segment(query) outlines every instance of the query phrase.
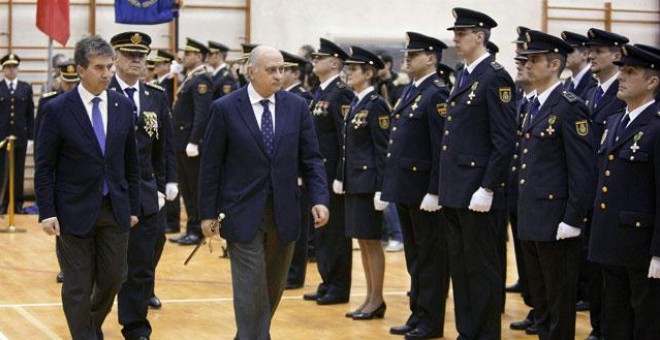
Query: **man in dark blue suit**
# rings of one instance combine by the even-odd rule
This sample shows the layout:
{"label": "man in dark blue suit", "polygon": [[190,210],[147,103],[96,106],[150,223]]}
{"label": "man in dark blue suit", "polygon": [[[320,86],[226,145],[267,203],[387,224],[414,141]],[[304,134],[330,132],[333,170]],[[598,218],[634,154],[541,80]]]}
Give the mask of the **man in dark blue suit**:
{"label": "man in dark blue suit", "polygon": [[464,8],[455,8],[453,12],[456,22],[449,30],[454,30],[454,42],[459,55],[465,59],[466,65],[459,75],[457,83],[448,99],[447,115],[440,159],[439,200],[449,224],[448,235],[450,267],[456,310],[456,324],[461,338],[499,338],[503,293],[502,275],[498,250],[501,232],[501,215],[506,207],[505,197],[507,174],[514,146],[514,137],[516,126],[515,113],[514,84],[509,74],[486,50],[491,30],[497,23],[485,14]]}
{"label": "man in dark blue suit", "polygon": [[214,219],[222,212],[226,215],[219,234],[227,240],[231,265],[235,315],[237,326],[237,339],[269,339],[270,324],[282,294],[295,243],[300,234],[300,189],[297,184],[299,169],[308,192],[316,227],[324,226],[330,216],[327,207],[329,199],[325,172],[307,103],[297,95],[280,90],[284,63],[281,53],[272,47],[260,46],[252,51],[247,63],[248,86],[225,96],[213,104],[210,115],[211,119],[204,140],[200,172],[200,211],[204,235],[211,238],[217,230],[211,230]]}
{"label": "man in dark blue suit", "polygon": [[592,66],[589,60],[589,49],[586,44],[589,40],[586,36],[576,33],[564,30],[561,34],[562,39],[573,47],[574,51],[569,54],[567,58],[566,68],[571,72],[571,76],[563,84],[565,90],[574,93],[584,101],[586,101],[588,92],[598,85],[597,81],[594,77],[592,71]]}
{"label": "man in dark blue suit", "polygon": [[46,105],[39,135],[36,161],[35,188],[42,227],[47,234],[60,236],[61,250],[60,263],[66,279],[62,287],[62,303],[72,339],[103,339],[102,324],[127,273],[127,248],[130,228],[136,224],[140,209],[140,172],[135,135],[135,121],[132,104],[125,96],[106,90],[112,76],[113,48],[99,36],[82,38],[75,46],[75,59],[81,82],[77,88],[58,96]]}
{"label": "man in dark blue suit", "polygon": [[116,73],[111,81],[109,89],[125,96],[133,103],[134,110],[132,117],[136,119],[136,138],[141,170],[141,189],[139,222],[130,232],[128,251],[128,275],[118,295],[118,307],[119,323],[123,326],[122,333],[126,339],[148,338],[151,333],[151,326],[147,318],[147,302],[151,297],[151,287],[153,286],[155,270],[153,256],[157,240],[165,234],[159,223],[158,214],[165,203],[166,171],[166,142],[169,110],[166,95],[163,89],[154,85],[146,84],[138,79],[145,64],[146,56],[150,51],[151,37],[141,32],[123,32],[112,37],[110,43],[115,49],[115,61]]}
{"label": "man in dark blue suit", "polygon": [[599,150],[598,181],[590,241],[589,259],[603,265],[603,330],[608,339],[657,339],[660,334],[660,250],[660,202],[658,190],[660,186],[660,115],[657,104],[654,100],[660,90],[659,55],[649,53],[641,48],[627,45],[623,47],[623,58],[615,63],[620,67],[618,97],[625,101],[627,106],[624,112],[610,116]]}

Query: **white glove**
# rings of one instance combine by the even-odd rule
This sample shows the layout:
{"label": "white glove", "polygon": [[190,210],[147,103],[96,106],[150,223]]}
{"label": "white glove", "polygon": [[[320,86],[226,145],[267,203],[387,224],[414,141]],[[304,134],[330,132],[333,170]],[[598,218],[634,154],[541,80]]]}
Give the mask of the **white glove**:
{"label": "white glove", "polygon": [[336,180],[334,180],[332,185],[333,191],[334,193],[339,195],[344,194],[343,183],[343,182]]}
{"label": "white glove", "polygon": [[163,208],[165,204],[166,198],[165,194],[161,193],[162,192],[157,192],[158,198],[158,208],[159,210]]}
{"label": "white glove", "polygon": [[183,66],[177,62],[175,61],[173,61],[170,66],[170,74],[181,74],[183,70]]}
{"label": "white glove", "polygon": [[189,143],[188,143],[186,147],[186,153],[188,157],[196,157],[199,155],[199,151],[198,146],[197,144]]}
{"label": "white glove", "polygon": [[389,203],[390,202],[382,201],[381,198],[381,192],[375,192],[374,197],[374,207],[376,211],[382,211],[386,209]]}
{"label": "white glove", "polygon": [[472,196],[468,209],[478,212],[486,212],[490,211],[493,199],[494,193],[492,192],[488,192],[485,188],[480,187]]}
{"label": "white glove", "polygon": [[420,210],[426,211],[429,212],[434,212],[439,210],[442,208],[439,204],[439,200],[438,195],[432,195],[434,194],[427,193],[424,197],[420,205]]}
{"label": "white glove", "polygon": [[660,256],[653,256],[651,260],[649,269],[648,278],[660,279]]}
{"label": "white glove", "polygon": [[167,201],[174,201],[178,195],[179,194],[178,185],[179,184],[171,182],[166,184],[165,196]]}
{"label": "white glove", "polygon": [[581,234],[581,229],[579,228],[573,227],[563,222],[560,222],[558,226],[556,239],[559,240],[577,237]]}
{"label": "white glove", "polygon": [[33,144],[34,146],[33,140],[28,140],[27,143],[27,149],[29,149],[33,150]]}

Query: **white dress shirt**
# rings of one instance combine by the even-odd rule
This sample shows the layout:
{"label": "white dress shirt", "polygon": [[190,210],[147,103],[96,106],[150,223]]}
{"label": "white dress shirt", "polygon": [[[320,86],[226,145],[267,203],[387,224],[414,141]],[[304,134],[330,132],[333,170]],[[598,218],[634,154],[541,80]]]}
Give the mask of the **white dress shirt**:
{"label": "white dress shirt", "polygon": [[125,93],[125,89],[131,87],[135,89],[137,91],[134,91],[133,95],[133,99],[137,108],[137,115],[139,116],[141,111],[140,98],[140,94],[139,96],[140,90],[139,81],[132,85],[129,85],[122,80],[119,76],[115,76],[120,86],[121,93],[128,97],[128,95],[126,91]]}
{"label": "white dress shirt", "polygon": [[325,90],[325,88],[331,84],[338,76],[339,78],[339,74],[337,74],[328,79],[324,82],[320,84],[321,91]]}
{"label": "white dress shirt", "polygon": [[632,123],[634,119],[638,117],[646,108],[654,104],[655,100],[654,99],[642,105],[631,112],[628,112],[628,108],[626,106],[626,113],[629,117],[630,120],[626,126],[627,127]]}
{"label": "white dress shirt", "polygon": [[108,102],[107,93],[106,89],[97,96],[96,96],[86,90],[81,83],[77,88],[80,96],[87,112],[88,117],[93,127],[92,110],[93,104],[92,99],[98,96],[101,100],[99,103],[99,107],[101,112],[103,123],[103,127],[105,135],[107,136],[108,112]]}
{"label": "white dress shirt", "polygon": [[263,105],[259,102],[264,99],[269,100],[269,111],[270,109],[273,125],[273,133],[275,130],[275,95],[273,94],[268,98],[264,98],[258,94],[251,83],[249,83],[247,89],[248,94],[250,102],[252,106],[259,129],[261,129],[261,121],[264,110]]}
{"label": "white dress shirt", "polygon": [[[15,92],[17,88],[18,79],[16,78],[13,80],[9,80],[5,78],[4,81],[5,81],[8,88],[9,89],[12,85]],[[11,84],[11,86],[9,85]]]}

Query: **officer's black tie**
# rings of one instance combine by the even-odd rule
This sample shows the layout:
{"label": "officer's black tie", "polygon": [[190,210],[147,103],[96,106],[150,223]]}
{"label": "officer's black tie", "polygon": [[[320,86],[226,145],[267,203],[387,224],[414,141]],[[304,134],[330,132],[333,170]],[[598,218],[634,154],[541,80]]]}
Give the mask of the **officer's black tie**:
{"label": "officer's black tie", "polygon": [[352,100],[350,104],[350,109],[349,114],[352,114],[354,110],[358,103],[358,98],[356,95]]}
{"label": "officer's black tie", "polygon": [[14,91],[13,82],[10,82],[9,85],[9,91],[12,96],[14,93]]}
{"label": "officer's black tie", "polygon": [[568,89],[569,92],[574,92],[575,88],[575,85],[573,79],[570,79],[570,81]]}
{"label": "officer's black tie", "polygon": [[404,101],[407,100],[408,100],[409,96],[415,91],[416,87],[413,82],[413,84],[409,85],[405,93],[404,97]]}
{"label": "officer's black tie", "polygon": [[462,87],[467,81],[467,77],[469,76],[469,72],[467,71],[467,67],[465,67],[461,72],[460,79],[459,77],[458,87]]}
{"label": "officer's black tie", "polygon": [[133,96],[136,91],[136,89],[132,87],[129,87],[125,89],[124,90],[128,98],[132,102],[133,106],[133,111],[136,116],[138,115],[137,105],[136,104]]}
{"label": "officer's black tie", "polygon": [[597,89],[594,94],[592,101],[594,107],[595,109],[602,98],[604,94],[604,92],[601,86],[598,86]]}
{"label": "officer's black tie", "polygon": [[627,126],[630,121],[630,117],[628,113],[626,113],[623,118],[619,123],[616,129],[615,134],[615,141],[618,141],[621,136],[625,130]]}
{"label": "officer's black tie", "polygon": [[538,99],[538,97],[535,97],[533,101],[528,115],[528,119],[527,126],[531,126],[533,120],[535,116],[538,112],[540,107],[540,103]]}

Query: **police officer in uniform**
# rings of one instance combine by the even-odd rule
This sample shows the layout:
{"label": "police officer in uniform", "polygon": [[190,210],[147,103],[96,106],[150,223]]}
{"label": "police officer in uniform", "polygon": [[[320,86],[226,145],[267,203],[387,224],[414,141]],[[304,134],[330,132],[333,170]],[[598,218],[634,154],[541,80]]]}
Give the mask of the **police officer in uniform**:
{"label": "police officer in uniform", "polygon": [[437,64],[437,73],[440,79],[450,92],[454,85],[455,74],[455,70],[449,66],[441,62]]}
{"label": "police officer in uniform", "polygon": [[378,80],[376,87],[380,95],[392,106],[396,103],[403,93],[403,89],[409,84],[406,80],[397,73],[393,71],[393,59],[391,55],[385,52],[378,53],[385,66],[383,69],[378,70]]}
{"label": "police officer in uniform", "polygon": [[397,210],[402,229],[407,270],[411,278],[409,301],[410,315],[404,325],[389,328],[391,334],[405,335],[409,339],[423,339],[443,336],[444,330],[445,302],[448,290],[448,272],[446,234],[446,224],[438,211],[438,175],[439,153],[444,121],[447,114],[446,101],[449,92],[437,75],[436,67],[442,56],[442,52],[447,46],[437,39],[415,32],[407,32],[406,63],[413,82],[405,88],[403,96],[394,107],[382,189],[382,200],[397,204]]}
{"label": "police officer in uniform", "polygon": [[584,101],[587,101],[587,93],[598,84],[591,71],[592,66],[589,60],[589,49],[586,43],[590,40],[585,36],[574,32],[566,31],[561,32],[561,38],[573,47],[574,51],[568,55],[566,68],[571,71],[571,75],[564,83],[564,89],[574,93]]}
{"label": "police officer in uniform", "polygon": [[283,88],[288,91],[297,94],[305,99],[310,105],[313,98],[311,93],[305,89],[303,82],[305,77],[304,69],[309,62],[303,58],[285,51],[281,51],[285,64],[285,69],[283,79]]}
{"label": "police officer in uniform", "polygon": [[168,102],[170,109],[173,103],[174,97],[174,86],[175,80],[170,68],[171,64],[175,59],[174,55],[164,50],[157,50],[156,55],[152,60],[154,61],[154,72],[156,77],[153,83],[165,89],[165,91],[168,97]]}
{"label": "police officer in uniform", "polygon": [[204,150],[199,150],[208,123],[210,106],[212,102],[213,89],[213,82],[204,62],[209,51],[205,45],[195,40],[188,38],[184,50],[184,65],[187,71],[187,77],[179,87],[173,110],[173,115],[177,156],[178,172],[181,186],[180,190],[183,197],[187,215],[186,234],[180,237],[171,238],[170,241],[183,245],[194,245],[201,242],[201,227],[199,218],[198,197],[199,155]]}
{"label": "police officer in uniform", "polygon": [[456,313],[456,325],[461,338],[500,338],[503,280],[498,251],[500,216],[506,207],[505,196],[507,172],[513,151],[516,124],[515,115],[514,84],[510,76],[486,49],[491,29],[498,24],[486,14],[463,8],[454,8],[453,13],[456,20],[454,26],[447,29],[454,31],[454,41],[458,54],[465,59],[465,66],[459,74],[457,83],[448,99],[447,115],[440,159],[439,201],[449,225],[449,258]]}
{"label": "police officer in uniform", "polygon": [[660,79],[660,56],[626,44],[623,48],[623,59],[614,63],[620,67],[618,97],[627,103],[625,111],[610,116],[598,152],[598,181],[590,241],[589,259],[603,265],[603,330],[608,339],[657,339],[660,335],[660,256],[660,201],[657,196],[660,184],[660,113],[654,98],[658,94]]}
{"label": "police officer in uniform", "polygon": [[214,100],[219,98],[226,94],[230,93],[238,88],[238,84],[231,75],[228,66],[225,61],[229,50],[229,47],[221,43],[213,41],[208,41],[208,48],[210,52],[207,58],[207,62],[211,70],[215,90],[213,97]]}
{"label": "police officer in uniform", "polygon": [[580,98],[571,92],[565,91],[559,77],[565,66],[567,56],[574,48],[560,38],[530,29],[527,33],[527,49],[522,53],[528,57],[525,68],[537,94],[523,122],[522,152],[520,158],[518,216],[518,234],[521,240],[538,333],[541,339],[554,339],[575,338],[575,303],[582,244],[579,237],[593,199],[595,152],[591,124],[586,106]]}
{"label": "police officer in uniform", "polygon": [[[20,59],[16,54],[11,53],[0,58],[0,62],[4,79],[0,83],[0,141],[11,135],[15,136],[14,147],[14,169],[15,175],[14,185],[15,213],[22,213],[25,158],[27,152],[28,144],[32,144],[34,137],[34,106],[32,85],[26,82],[17,79]],[[0,180],[9,175],[6,171],[6,152],[2,151],[0,155]],[[9,200],[9,185],[5,185],[5,193],[1,193],[3,198],[0,213],[6,213]]]}
{"label": "police officer in uniform", "polygon": [[616,95],[618,88],[618,67],[612,63],[621,58],[621,47],[629,41],[628,38],[615,33],[593,28],[588,31],[589,40],[587,43],[590,51],[589,55],[592,65],[592,71],[598,79],[598,85],[588,92],[586,102],[591,114],[591,118],[594,124],[594,130],[597,140],[601,137],[608,117],[613,114],[625,109],[625,102],[617,98]]}
{"label": "police officer in uniform", "polygon": [[317,263],[322,282],[314,293],[304,294],[303,299],[316,301],[320,305],[345,303],[349,300],[351,285],[352,251],[352,242],[350,238],[346,237],[344,221],[344,199],[339,193],[343,192],[342,183],[334,179],[340,178],[338,165],[341,143],[341,128],[345,117],[348,113],[354,94],[340,78],[339,74],[349,56],[342,48],[329,40],[321,38],[319,50],[313,53],[313,70],[320,80],[320,86],[316,91],[310,107],[319,144],[320,151],[323,157],[328,183],[331,183],[330,206],[333,217],[324,228],[315,230],[314,238]]}

